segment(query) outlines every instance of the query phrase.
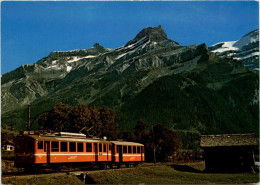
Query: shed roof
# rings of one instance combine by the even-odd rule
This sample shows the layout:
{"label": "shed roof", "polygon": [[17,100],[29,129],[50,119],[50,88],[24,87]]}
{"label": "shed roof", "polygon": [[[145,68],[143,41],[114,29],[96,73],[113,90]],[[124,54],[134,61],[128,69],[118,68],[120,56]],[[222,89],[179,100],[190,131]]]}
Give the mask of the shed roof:
{"label": "shed roof", "polygon": [[250,133],[248,134],[229,134],[211,135],[201,135],[200,146],[203,147],[211,147],[230,146],[256,146],[258,145],[258,141],[255,134]]}
{"label": "shed roof", "polygon": [[3,142],[3,145],[14,145],[13,141],[9,140],[7,140]]}

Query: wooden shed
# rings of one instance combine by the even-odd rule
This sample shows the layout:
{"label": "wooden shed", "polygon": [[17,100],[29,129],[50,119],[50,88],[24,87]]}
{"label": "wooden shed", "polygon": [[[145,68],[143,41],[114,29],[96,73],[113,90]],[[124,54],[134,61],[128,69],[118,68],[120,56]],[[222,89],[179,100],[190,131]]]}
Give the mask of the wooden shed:
{"label": "wooden shed", "polygon": [[219,135],[202,135],[201,138],[200,145],[204,152],[205,163],[206,165],[206,170],[211,171],[228,171],[232,170],[239,171],[252,171],[252,169],[255,165],[254,154],[254,150],[258,145],[258,141],[255,134],[223,134]]}

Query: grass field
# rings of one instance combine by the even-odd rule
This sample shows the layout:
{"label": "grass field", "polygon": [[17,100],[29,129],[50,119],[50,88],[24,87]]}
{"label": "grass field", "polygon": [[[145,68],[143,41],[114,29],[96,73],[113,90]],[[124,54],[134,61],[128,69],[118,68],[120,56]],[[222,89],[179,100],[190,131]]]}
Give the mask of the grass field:
{"label": "grass field", "polygon": [[210,173],[203,173],[204,163],[193,163],[195,164],[184,165],[162,166],[155,166],[131,169],[125,169],[109,171],[105,171],[101,173],[92,172],[88,173],[91,180],[99,184],[138,184],[142,183],[149,184],[210,184],[234,184],[255,183],[259,182],[259,174],[242,173],[232,174]]}
{"label": "grass field", "polygon": [[[156,166],[142,167],[142,166],[134,168],[126,168],[109,170],[93,171],[87,172],[88,176],[85,183],[88,184],[143,184],[141,183],[148,184],[236,184],[255,183],[259,183],[259,174],[243,173],[230,174],[218,173],[204,173],[204,162],[199,162],[197,163],[184,164],[176,165],[172,165],[164,166],[166,165]],[[37,176],[28,177],[10,178],[2,178],[2,184],[17,184],[21,185],[26,184],[85,184],[75,176],[63,174],[64,175],[49,175],[37,177]]]}
{"label": "grass field", "polygon": [[84,184],[80,179],[75,176],[71,175],[61,174],[56,174],[54,175],[48,175],[42,176],[44,175],[38,176],[28,176],[16,177],[6,178],[2,178],[2,184],[23,185],[32,185],[30,184],[37,185],[54,185],[73,184]]}

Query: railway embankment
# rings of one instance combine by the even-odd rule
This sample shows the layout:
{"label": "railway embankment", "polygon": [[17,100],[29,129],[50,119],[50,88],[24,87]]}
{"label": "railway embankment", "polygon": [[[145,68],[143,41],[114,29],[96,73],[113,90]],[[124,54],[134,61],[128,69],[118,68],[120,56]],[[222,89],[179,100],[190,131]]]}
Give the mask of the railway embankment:
{"label": "railway embankment", "polygon": [[84,171],[80,171],[67,173],[63,173],[35,175],[24,176],[14,177],[2,177],[2,184],[17,184],[21,185],[26,184],[142,184],[140,183],[149,184],[241,184],[250,183],[250,184],[259,182],[259,173],[212,173],[204,172],[205,166],[204,162],[198,162],[194,163],[190,163],[169,165],[160,164],[156,165],[140,166],[133,168],[110,169],[106,170]]}
{"label": "railway embankment", "polygon": [[22,185],[38,184],[42,185],[44,184],[48,185],[67,184],[84,184],[84,182],[74,175],[70,175],[66,173],[56,173],[54,174],[43,174],[18,176],[12,176],[2,177],[2,184]]}

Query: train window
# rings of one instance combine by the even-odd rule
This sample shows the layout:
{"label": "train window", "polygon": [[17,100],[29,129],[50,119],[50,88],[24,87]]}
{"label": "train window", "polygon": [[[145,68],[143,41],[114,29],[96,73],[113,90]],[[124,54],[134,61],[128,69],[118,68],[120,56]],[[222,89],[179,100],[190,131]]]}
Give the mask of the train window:
{"label": "train window", "polygon": [[132,153],[132,147],[130,146],[128,146],[128,153]]}
{"label": "train window", "polygon": [[92,143],[86,143],[86,151],[88,152],[92,152]]}
{"label": "train window", "polygon": [[123,146],[123,153],[127,153],[127,146]]}
{"label": "train window", "polygon": [[83,143],[77,143],[77,146],[78,152],[83,152]]}
{"label": "train window", "polygon": [[99,152],[102,152],[102,144],[100,142],[99,147]]}
{"label": "train window", "polygon": [[141,152],[144,153],[144,148],[145,147],[141,146]]}
{"label": "train window", "polygon": [[136,146],[133,146],[133,153],[136,153]]}
{"label": "train window", "polygon": [[138,146],[137,149],[137,153],[140,153],[140,146]]}
{"label": "train window", "polygon": [[68,144],[67,142],[61,142],[61,152],[67,152],[68,150],[68,146],[67,148]]}
{"label": "train window", "polygon": [[106,152],[107,151],[107,147],[106,146],[108,145],[104,144],[103,145],[103,152]]}
{"label": "train window", "polygon": [[38,141],[38,147],[37,148],[39,149],[43,149],[43,141]]}
{"label": "train window", "polygon": [[76,152],[76,143],[74,142],[70,142],[69,147],[69,151],[72,152]]}
{"label": "train window", "polygon": [[117,146],[117,153],[121,152],[120,151],[120,148],[118,144]]}
{"label": "train window", "polygon": [[109,143],[109,151],[111,151],[111,145]]}
{"label": "train window", "polygon": [[52,142],[51,145],[51,151],[54,152],[59,152],[59,142]]}

